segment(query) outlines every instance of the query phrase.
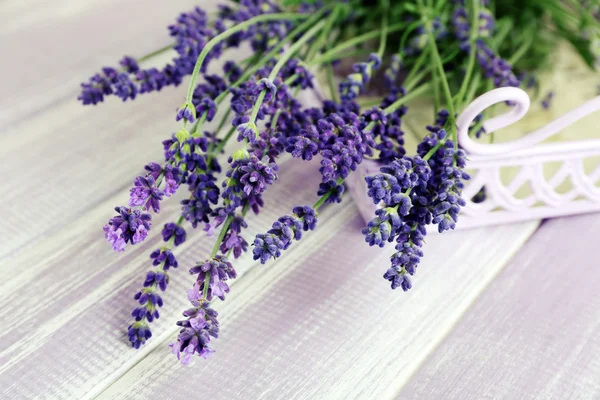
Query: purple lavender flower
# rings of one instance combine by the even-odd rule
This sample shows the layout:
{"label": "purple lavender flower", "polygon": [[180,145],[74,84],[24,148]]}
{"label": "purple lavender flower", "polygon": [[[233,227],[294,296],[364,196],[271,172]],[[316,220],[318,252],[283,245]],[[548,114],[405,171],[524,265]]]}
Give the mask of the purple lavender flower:
{"label": "purple lavender flower", "polygon": [[400,54],[394,54],[391,59],[390,65],[385,71],[385,81],[387,85],[391,87],[394,86],[397,80],[399,72],[402,67],[402,59]]}
{"label": "purple lavender flower", "polygon": [[294,157],[309,161],[319,153],[319,133],[317,129],[313,124],[305,129],[301,130],[297,136],[290,137],[287,141],[287,145],[285,149],[288,152]]}
{"label": "purple lavender flower", "polygon": [[137,61],[132,57],[128,56],[124,56],[119,62],[119,63],[124,70],[128,73],[137,73],[140,69]]}
{"label": "purple lavender flower", "polygon": [[482,39],[478,39],[476,43],[477,60],[483,70],[486,77],[493,79],[494,85],[497,87],[511,86],[515,87],[519,87],[521,83],[512,70],[512,66],[505,60],[499,57]]}
{"label": "purple lavender flower", "polygon": [[218,313],[211,308],[208,302],[200,302],[200,297],[191,297],[190,300],[196,307],[186,310],[183,314],[188,319],[176,323],[183,328],[180,331],[176,342],[170,345],[173,354],[176,354],[178,359],[184,365],[188,365],[195,353],[200,357],[207,358],[214,351],[208,347],[211,338],[218,338],[219,328],[219,324],[217,320]]}
{"label": "purple lavender flower", "polygon": [[266,164],[261,161],[255,155],[249,156],[243,154],[230,158],[231,169],[226,174],[228,179],[223,182],[223,196],[229,213],[240,205],[243,199],[249,200],[254,197],[259,196],[266,190],[267,186],[272,184],[277,178],[277,166],[274,164]]}
{"label": "purple lavender flower", "polygon": [[244,238],[240,234],[233,231],[229,231],[224,238],[222,243],[220,247],[220,251],[225,252],[231,250],[233,253],[235,259],[239,258],[243,252],[247,251],[248,244]]}
{"label": "purple lavender flower", "polygon": [[268,79],[264,78],[259,80],[254,88],[254,95],[257,96],[262,92],[267,92],[263,101],[267,102],[273,99],[277,92],[277,87],[274,82]]}
{"label": "purple lavender flower", "polygon": [[373,70],[377,70],[381,65],[381,59],[377,54],[372,53],[366,62],[358,63],[353,66],[354,73],[347,76],[346,80],[345,80],[340,83],[339,90],[343,101],[350,101],[356,98],[364,91],[365,87],[371,79]]}
{"label": "purple lavender flower", "polygon": [[147,172],[146,178],[150,179],[150,176],[155,182],[162,178],[165,183],[163,194],[168,197],[174,194],[177,190],[182,180],[182,173],[180,169],[170,164],[166,164],[164,167],[157,163],[151,162],[144,167]]}
{"label": "purple lavender flower", "polygon": [[167,164],[163,170],[165,185],[163,192],[165,196],[169,197],[175,194],[181,182],[182,178],[181,170],[177,167]]}
{"label": "purple lavender flower", "polygon": [[321,196],[328,195],[326,202],[329,203],[337,203],[341,202],[342,198],[342,194],[344,193],[345,188],[343,184],[339,184],[334,180],[328,180],[330,181],[320,183],[317,195]]}
{"label": "purple lavender flower", "polygon": [[230,83],[233,83],[240,79],[243,71],[234,61],[227,61],[224,65],[223,69],[226,76],[227,76]]}
{"label": "purple lavender flower", "polygon": [[376,204],[382,203],[384,208],[377,210],[377,215],[362,231],[366,240],[371,246],[376,245],[383,247],[386,241],[392,242],[396,239],[405,217],[409,215],[413,205],[410,195],[414,188],[426,188],[431,176],[431,170],[427,163],[417,155],[414,159],[406,157],[400,160],[396,160],[380,169],[381,173],[374,176],[366,177],[369,195]]}
{"label": "purple lavender flower", "polygon": [[162,232],[163,241],[167,242],[172,239],[176,247],[184,243],[186,239],[186,232],[184,228],[177,224],[172,222],[168,222],[170,223],[165,224]]}
{"label": "purple lavender flower", "polygon": [[213,258],[197,265],[190,269],[190,274],[197,274],[198,276],[195,285],[188,293],[188,297],[198,299],[202,296],[205,286],[208,285],[207,291],[206,300],[211,301],[214,296],[218,297],[222,300],[226,299],[224,294],[229,292],[229,287],[225,281],[236,278],[236,272],[231,264],[225,256],[218,255]]}
{"label": "purple lavender flower", "polygon": [[178,268],[178,263],[173,253],[167,249],[163,248],[161,249],[157,249],[150,254],[150,258],[154,261],[151,263],[155,266],[162,265],[162,269],[166,271],[171,268]]}
{"label": "purple lavender flower", "polygon": [[[244,1],[234,10],[226,11],[222,8],[213,24],[209,24],[206,14],[203,10],[196,8],[189,12],[180,14],[175,23],[168,27],[170,35],[176,41],[173,47],[177,56],[162,68],[141,69],[136,61],[130,57],[126,57],[121,60],[122,72],[112,68],[104,68],[101,72],[91,77],[89,81],[82,84],[82,92],[78,98],[84,104],[98,104],[108,95],[116,95],[125,100],[135,98],[137,94],[159,91],[164,87],[169,85],[178,86],[182,81],[184,76],[191,74],[198,56],[208,41],[226,29],[228,23],[238,24],[260,14],[275,12],[279,9],[269,2],[258,2]],[[208,53],[200,71],[204,73],[212,60],[220,57],[225,47],[237,47],[244,41],[249,41],[257,51],[265,51],[280,41],[293,25],[281,22],[266,22],[251,26],[248,30],[239,32],[218,44]],[[233,69],[231,64],[227,66],[227,71],[233,71],[229,79],[237,80],[240,74],[239,68]],[[189,120],[190,114],[183,111],[181,117]]]}
{"label": "purple lavender flower", "polygon": [[134,245],[145,239],[151,226],[151,216],[138,210],[134,210],[126,207],[115,207],[118,215],[110,219],[108,223],[104,227],[105,237],[112,246],[114,250],[118,252],[123,251],[127,243]]}
{"label": "purple lavender flower", "polygon": [[146,287],[159,287],[162,291],[166,290],[169,280],[169,278],[166,272],[166,268],[161,271],[156,272],[152,271],[149,271],[146,276],[143,286]]}
{"label": "purple lavender flower", "polygon": [[102,72],[94,75],[88,83],[81,83],[82,91],[77,100],[81,100],[84,105],[90,104],[95,105],[103,101],[105,95],[109,95],[113,94],[112,84],[117,80],[118,72],[112,68],[106,67],[102,68]]}
{"label": "purple lavender flower", "polygon": [[182,214],[192,225],[195,229],[199,222],[208,223],[211,214],[213,210],[211,204],[217,204],[219,195],[219,190],[214,182],[215,178],[210,174],[194,174],[189,177],[190,187],[193,191],[192,196],[188,199],[181,201],[182,207]]}
{"label": "purple lavender flower", "polygon": [[298,206],[293,208],[293,213],[301,220],[303,224],[302,228],[304,231],[313,230],[316,228],[316,224],[318,219],[316,211],[312,207],[308,206]]}
{"label": "purple lavender flower", "polygon": [[302,89],[313,88],[313,76],[306,66],[300,60],[296,59],[290,59],[286,64],[281,74],[284,80],[296,76],[296,78],[290,83],[290,87],[298,87]]}
{"label": "purple lavender flower", "polygon": [[298,206],[293,209],[294,214],[283,216],[273,223],[272,228],[265,234],[259,234],[255,237],[253,253],[254,260],[259,260],[263,265],[271,258],[276,259],[281,255],[281,251],[286,250],[294,240],[299,241],[302,237],[302,231],[315,230],[316,226],[317,218],[315,210],[308,206]]}
{"label": "purple lavender flower", "polygon": [[145,321],[137,321],[128,327],[128,336],[129,340],[134,348],[139,349],[140,346],[144,344],[147,340],[151,338],[152,334]]}
{"label": "purple lavender flower", "polygon": [[204,96],[196,106],[197,115],[202,115],[206,114],[206,120],[210,122],[214,119],[217,111],[217,107],[214,101],[210,98]]}
{"label": "purple lavender flower", "polygon": [[391,288],[394,289],[401,287],[403,291],[408,291],[412,286],[410,275],[414,275],[417,267],[423,254],[421,248],[423,244],[423,238],[425,235],[425,228],[418,224],[413,225],[405,224],[400,229],[401,232],[396,240],[397,242],[396,248],[397,252],[392,255],[391,260],[392,266],[386,272],[383,277],[391,283]]}
{"label": "purple lavender flower", "polygon": [[248,140],[251,144],[255,144],[259,137],[259,133],[256,124],[252,122],[244,123],[239,125],[237,129],[239,133],[237,139],[239,141]]}
{"label": "purple lavender flower", "polygon": [[278,169],[273,165],[266,165],[256,158],[258,157],[252,156],[247,163],[239,168],[240,171],[239,182],[243,186],[243,190],[246,195],[250,195],[251,194],[256,195],[260,194],[266,190],[267,185],[271,185],[277,178],[275,171]]}
{"label": "purple lavender flower", "polygon": [[320,153],[323,157],[320,170],[323,182],[334,180],[340,178],[345,179],[351,171],[355,170],[357,165],[362,162],[364,155],[373,155],[372,148],[376,145],[370,133],[360,128],[361,123],[357,115],[349,111],[343,111],[340,113],[333,112],[325,118],[319,120],[315,126],[319,134],[320,148]]}
{"label": "purple lavender flower", "polygon": [[[398,158],[402,158],[406,153],[404,146],[404,133],[402,130],[402,117],[407,113],[407,106],[402,106],[397,110],[386,116],[387,121],[383,123],[378,123],[371,132],[373,140],[378,141],[375,147],[379,152],[379,159],[382,163],[387,164]],[[380,106],[382,109],[387,107],[394,103],[406,94],[404,88],[399,88],[394,86],[390,90],[390,92],[384,99]],[[363,125],[368,124],[365,114]]]}
{"label": "purple lavender flower", "polygon": [[281,248],[283,248],[283,244],[275,235],[271,234],[257,234],[254,241],[253,258],[255,260],[260,260],[261,263],[264,264],[271,258],[276,259],[281,255]]}
{"label": "purple lavender flower", "polygon": [[135,294],[134,299],[139,301],[140,307],[136,308],[132,313],[132,315],[136,321],[141,321],[142,319],[146,319],[149,322],[159,318],[159,313],[158,308],[162,307],[163,303],[162,298],[157,294],[152,291],[143,290]]}
{"label": "purple lavender flower", "polygon": [[151,68],[147,70],[140,70],[136,75],[135,79],[139,84],[140,88],[139,93],[147,93],[155,91],[160,91],[163,87],[167,85],[167,81],[166,76],[155,68]]}
{"label": "purple lavender flower", "polygon": [[248,226],[244,219],[240,216],[234,216],[230,224],[228,231],[224,237],[220,247],[220,251],[225,254],[230,251],[232,251],[235,259],[239,258],[243,252],[247,251],[248,244],[245,239],[241,235],[241,231]]}
{"label": "purple lavender flower", "polygon": [[543,109],[548,110],[550,107],[554,96],[554,92],[553,91],[549,91],[545,96],[541,103]]}
{"label": "purple lavender flower", "polygon": [[192,123],[196,118],[196,117],[195,109],[192,104],[186,103],[178,109],[176,116],[176,121],[184,120],[189,122]]}
{"label": "purple lavender flower", "polygon": [[221,76],[214,74],[209,75],[204,75],[204,82],[199,83],[194,90],[192,99],[192,103],[197,106],[201,103],[204,98],[207,98],[213,100],[221,94],[227,90],[227,84],[225,80]]}
{"label": "purple lavender flower", "polygon": [[132,82],[128,74],[124,73],[119,73],[112,83],[112,87],[113,93],[123,101],[127,101],[129,99],[134,100],[137,95],[139,90],[136,84]]}
{"label": "purple lavender flower", "polygon": [[463,181],[470,178],[463,170],[466,165],[466,155],[463,150],[457,148],[443,128],[447,123],[449,115],[446,109],[437,114],[436,125],[426,127],[431,133],[418,145],[416,157],[395,160],[380,169],[380,174],[366,178],[369,195],[376,204],[381,204],[382,208],[378,209],[375,217],[362,231],[369,246],[378,245],[383,247],[386,242],[396,241],[396,252],[391,259],[391,268],[383,275],[390,282],[393,289],[400,287],[405,291],[412,287],[410,276],[414,274],[423,254],[421,249],[428,224],[437,224],[440,232],[454,228],[461,208],[465,203],[461,196]]}
{"label": "purple lavender flower", "polygon": [[[429,42],[429,33],[425,26],[421,25],[413,31],[408,44],[402,51],[408,55],[413,55],[420,54],[425,49]],[[445,27],[441,22],[439,16],[433,19],[430,30],[433,34],[436,41],[440,40],[446,37],[448,33]]]}
{"label": "purple lavender flower", "polygon": [[139,176],[134,181],[135,186],[130,191],[130,195],[129,206],[135,206],[142,207],[145,209],[151,209],[156,213],[160,213],[160,202],[163,198],[164,192],[157,187],[154,177],[150,174],[145,177]]}
{"label": "purple lavender flower", "polygon": [[462,7],[458,7],[453,14],[452,22],[454,27],[454,33],[456,37],[461,43],[460,48],[469,54],[472,50],[476,52],[476,58],[486,77],[492,79],[496,87],[512,86],[516,87],[520,86],[521,82],[515,75],[510,64],[495,53],[485,42],[482,38],[489,36],[495,27],[495,23],[490,12],[484,9],[480,14],[479,23],[479,37],[476,41],[474,48],[469,41],[470,33],[470,25],[466,8]]}

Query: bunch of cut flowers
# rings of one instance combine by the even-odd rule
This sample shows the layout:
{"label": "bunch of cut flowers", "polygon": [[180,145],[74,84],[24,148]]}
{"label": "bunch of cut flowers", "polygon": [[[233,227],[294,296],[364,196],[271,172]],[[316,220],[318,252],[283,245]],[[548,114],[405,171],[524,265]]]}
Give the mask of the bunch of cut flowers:
{"label": "bunch of cut flowers", "polygon": [[[105,238],[117,253],[144,241],[150,233],[159,230],[165,243],[150,254],[152,270],[147,273],[137,294],[127,337],[136,349],[152,338],[150,326],[157,321],[173,268],[178,268],[177,247],[186,241],[188,230],[199,228],[207,232],[200,240],[214,240],[214,246],[204,261],[186,267],[193,276],[187,296],[190,305],[179,322],[180,332],[170,349],[186,365],[197,355],[204,358],[211,353],[210,342],[219,335],[219,320],[211,302],[224,299],[230,290],[228,282],[236,278],[235,261],[249,251],[262,263],[279,258],[290,246],[317,228],[320,208],[342,201],[345,180],[367,158],[381,163],[380,173],[366,178],[364,189],[379,208],[362,232],[370,247],[394,243],[389,265],[381,272],[393,289],[409,290],[423,253],[424,238],[429,228],[443,232],[455,228],[464,200],[462,195],[468,161],[457,142],[456,115],[477,96],[496,87],[512,86],[535,90],[538,71],[551,67],[551,53],[559,41],[568,41],[592,69],[600,56],[599,1],[555,0],[344,0],[309,1],[241,0],[220,5],[215,13],[207,13],[199,7],[181,14],[167,27],[172,44],[149,55],[125,56],[113,67],[104,67],[81,86],[80,101],[85,105],[97,105],[114,97],[131,102],[140,96],[151,96],[168,86],[187,86],[184,99],[173,116],[178,123],[178,131],[165,134],[163,160],[146,164],[144,174],[135,178],[126,205],[118,206],[104,228]],[[271,224],[273,228],[252,238],[246,235],[248,213],[258,214],[264,206],[262,196],[276,182],[282,156],[306,160],[306,168],[318,169],[321,176],[313,204],[299,204]],[[436,109],[414,154],[407,154],[402,122],[416,98],[429,98]],[[152,215],[160,212],[162,202],[179,191],[187,191],[179,218],[153,230]],[[319,88],[328,95],[320,104],[302,104],[299,99],[301,92]],[[174,56],[168,64],[156,66],[156,56],[169,52]],[[469,128],[473,136],[481,136],[483,115]],[[237,150],[225,155],[225,145],[237,140]],[[547,108],[552,97],[550,92],[543,101]],[[221,72],[208,73],[211,64]]]}

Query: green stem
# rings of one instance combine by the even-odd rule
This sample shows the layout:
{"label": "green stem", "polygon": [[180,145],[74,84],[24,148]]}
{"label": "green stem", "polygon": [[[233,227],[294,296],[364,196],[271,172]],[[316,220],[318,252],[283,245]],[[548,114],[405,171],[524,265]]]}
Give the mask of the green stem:
{"label": "green stem", "polygon": [[[476,74],[471,83],[471,86],[465,97],[464,101],[458,106],[462,108],[463,105],[470,104],[473,99],[474,99],[475,95],[480,83],[481,78],[481,74]],[[493,81],[489,80],[488,81],[488,88],[486,91],[492,90],[493,86]]]}
{"label": "green stem", "polygon": [[279,72],[292,56],[299,51],[301,47],[305,45],[315,34],[319,32],[322,28],[326,21],[321,21],[314,26],[309,30],[288,49],[285,54],[281,57],[277,63],[273,68],[269,76],[269,80],[274,80]]}
{"label": "green stem", "polygon": [[258,96],[256,102],[253,107],[252,111],[249,118],[250,122],[253,123],[255,122],[259,111],[263,101],[266,95],[266,90],[262,90]]}
{"label": "green stem", "polygon": [[432,72],[432,80],[434,96],[434,119],[436,118],[435,117],[438,113],[440,109],[441,105],[440,99],[438,74],[435,69]]}
{"label": "green stem", "polygon": [[294,74],[284,81],[284,84],[287,86],[291,85],[298,77],[299,76],[298,74]]}
{"label": "green stem", "polygon": [[382,16],[381,23],[382,26],[381,31],[380,46],[379,44],[378,54],[380,58],[383,58],[386,46],[388,31],[388,19],[387,6]]}
{"label": "green stem", "polygon": [[[342,51],[367,41],[371,39],[374,39],[380,36],[382,29],[377,29],[355,37],[339,44],[330,50],[320,56],[310,63],[311,66],[321,64],[329,60],[338,58],[340,57],[331,57],[337,55]],[[387,28],[387,33],[389,34],[400,30],[407,24],[403,23],[396,23],[398,24],[389,25]]]}
{"label": "green stem", "polygon": [[174,44],[170,44],[153,52],[143,56],[141,58],[137,59],[137,62],[140,63],[163,53],[174,48]]}
{"label": "green stem", "polygon": [[323,44],[327,39],[327,36],[331,30],[341,8],[341,4],[337,4],[327,21],[327,23],[318,38],[315,42],[309,49],[305,58],[303,59],[307,60],[312,59],[317,52],[322,48]]}
{"label": "green stem", "polygon": [[318,20],[319,20],[329,7],[324,7],[318,12],[294,29],[269,52],[262,57],[264,62],[256,65],[247,70],[236,82],[231,85],[231,87],[237,87],[241,83],[245,81],[255,72],[262,67],[265,63],[278,54],[281,49],[291,40],[301,33],[305,31]]}
{"label": "green stem", "polygon": [[399,52],[403,52],[405,48],[405,44],[411,32],[421,26],[422,22],[422,21],[418,20],[411,23],[404,32],[401,38],[399,48]]}
{"label": "green stem", "polygon": [[224,222],[218,237],[211,253],[210,258],[214,258],[217,254],[224,237],[226,234],[231,223],[233,219],[234,218],[230,215],[229,215]]}
{"label": "green stem", "polygon": [[216,45],[234,34],[243,30],[255,24],[262,22],[285,20],[290,20],[305,19],[307,15],[294,13],[274,13],[272,14],[265,14],[254,17],[238,25],[236,25],[214,37],[205,45],[196,62],[190,81],[186,98],[186,102],[191,102],[198,75],[205,59],[208,54]]}
{"label": "green stem", "polygon": [[236,131],[236,127],[232,127],[228,132],[225,137],[221,140],[212,153],[216,156],[217,155],[221,152],[228,141],[235,132]]}
{"label": "green stem", "polygon": [[[242,218],[244,218],[249,210],[250,207],[249,204],[246,204],[243,209],[241,214]],[[233,248],[231,248],[228,252],[226,256],[229,259],[231,255],[232,251],[233,253]]]}
{"label": "green stem", "polygon": [[455,119],[455,108],[453,102],[451,91],[449,85],[438,50],[434,35],[429,26],[427,27],[430,44],[431,42],[433,56],[439,75],[441,79],[443,91],[445,96],[449,113],[449,121],[452,127],[451,132],[456,148],[458,144],[456,139],[457,133],[455,128],[456,124]]}
{"label": "green stem", "polygon": [[521,59],[527,52],[533,44],[535,40],[536,36],[533,32],[532,32],[513,54],[509,60],[508,59],[509,64],[513,65]]}
{"label": "green stem", "polygon": [[472,0],[470,39],[469,38],[470,49],[467,70],[457,96],[457,103],[460,104],[463,100],[466,91],[469,85],[472,74],[474,69],[476,56],[475,44],[479,34],[479,4],[480,0]]}
{"label": "green stem", "polygon": [[309,63],[308,66],[313,67],[321,65],[335,61],[340,59],[340,57],[344,57],[346,59],[351,59],[357,57],[355,56],[360,56],[367,55],[371,53],[371,51],[363,49],[356,49],[356,50],[345,52],[341,55],[337,54],[330,55],[326,57],[321,56],[315,59],[314,61]]}
{"label": "green stem", "polygon": [[423,160],[426,161],[430,159],[437,151],[439,149],[444,145],[445,141],[439,141],[432,149],[431,148],[427,154],[423,157]]}
{"label": "green stem", "polygon": [[415,76],[414,77],[410,82],[405,85],[404,86],[406,91],[410,91],[430,72],[426,69],[425,69]]}
{"label": "green stem", "polygon": [[[331,195],[334,192],[331,190],[324,194],[323,194],[313,206],[313,209],[316,211],[320,208]],[[344,178],[338,178],[337,182],[336,180],[337,185],[339,185],[344,182]]]}
{"label": "green stem", "polygon": [[429,89],[430,83],[426,83],[408,93],[404,96],[383,110],[387,115],[395,111],[403,105],[408,102],[416,98],[424,93]]}
{"label": "green stem", "polygon": [[332,100],[337,103],[339,102],[338,94],[335,85],[334,79],[333,68],[331,63],[327,63],[326,65],[327,73],[327,79],[330,92],[331,100]]}
{"label": "green stem", "polygon": [[[399,99],[383,110],[387,115],[395,111],[402,106],[426,92],[429,88],[431,84],[429,82],[422,85],[408,93],[404,96]],[[365,131],[369,131],[375,126],[375,122],[371,122],[365,127]]]}
{"label": "green stem", "polygon": [[460,48],[453,48],[448,54],[448,55],[442,58],[442,62],[445,64],[450,61],[455,57],[461,52]]}
{"label": "green stem", "polygon": [[[279,72],[292,56],[295,54],[321,29],[325,23],[325,21],[321,21],[314,26],[309,30],[287,50],[284,54],[278,61],[269,74],[268,79],[272,81],[276,78]],[[262,90],[253,106],[251,114],[249,119],[250,123],[254,123],[266,94],[266,90]]]}
{"label": "green stem", "polygon": [[[219,250],[221,242],[222,242],[225,235],[233,219],[233,218],[230,214],[225,221],[213,248],[210,258],[213,259],[217,254]],[[207,299],[209,284],[211,278],[211,274],[209,270],[205,275],[203,294],[203,300]]]}
{"label": "green stem", "polygon": [[358,101],[359,106],[360,104],[361,109],[368,108],[379,105],[382,101],[381,98],[375,98],[373,99],[363,99],[362,101]]}
{"label": "green stem", "polygon": [[220,122],[215,132],[219,132],[224,126],[228,119],[232,111],[233,110],[229,107]]}
{"label": "green stem", "polygon": [[422,52],[419,56],[415,62],[415,63],[409,72],[406,78],[405,77],[405,81],[409,81],[413,79],[414,75],[420,70],[425,61],[427,57],[427,53],[426,51],[422,51]]}
{"label": "green stem", "polygon": [[273,131],[274,132],[276,131],[277,125],[278,120],[281,113],[281,109],[278,109],[274,115],[271,121],[271,128]]}

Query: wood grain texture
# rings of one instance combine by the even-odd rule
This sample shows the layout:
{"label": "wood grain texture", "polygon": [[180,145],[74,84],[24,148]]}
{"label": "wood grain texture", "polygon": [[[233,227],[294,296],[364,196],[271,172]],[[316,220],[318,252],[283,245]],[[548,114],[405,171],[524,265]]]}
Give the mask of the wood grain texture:
{"label": "wood grain texture", "polygon": [[545,399],[600,399],[600,275],[599,264],[600,252],[595,239],[600,232],[600,214],[553,220],[546,222],[482,295],[435,352],[429,358],[400,393],[398,399]]}
{"label": "wood grain texture", "polygon": [[[131,320],[130,313],[135,305],[132,295],[138,290],[150,265],[148,254],[159,245],[159,228],[179,213],[177,201],[170,201],[154,223],[154,235],[142,244],[131,248],[120,256],[112,252],[109,245],[103,240],[101,227],[110,208],[112,199],[64,227],[57,233],[35,245],[28,251],[0,264],[0,273],[7,278],[0,285],[0,319],[4,328],[0,333],[0,398],[31,398],[37,396],[68,399],[89,397],[101,390],[143,358],[152,347],[161,344],[161,335],[171,336],[177,328],[174,324],[187,302],[185,293],[193,281],[187,272],[196,260],[206,259],[215,238],[204,238],[204,232],[190,232],[189,240],[176,251],[181,267],[171,273],[172,280],[167,293],[159,322],[154,330],[155,338],[140,352],[128,347],[126,329]],[[289,212],[294,205],[313,203],[320,176],[316,169],[308,170],[301,162],[283,164],[279,181],[265,197],[266,209],[259,217],[249,217],[248,239],[258,232],[265,232],[277,217]],[[245,260],[235,264],[242,276],[253,263],[247,254]],[[324,223],[321,230],[324,234],[334,235],[335,220]],[[323,212],[325,218],[332,216],[334,209]]]}
{"label": "wood grain texture", "polygon": [[354,206],[336,210],[335,235],[327,238],[322,232],[310,237],[276,264],[251,270],[235,287],[235,293],[220,308],[222,319],[221,336],[216,344],[217,353],[208,361],[197,360],[195,365],[187,368],[178,366],[176,359],[168,354],[167,343],[175,338],[170,337],[101,395],[100,399],[145,398],[185,399],[200,395],[216,399],[382,399],[393,397],[430,352],[538,225],[533,223],[453,233],[444,237],[437,235],[428,240],[426,255],[415,279],[415,286],[407,293],[392,291],[381,277],[387,266],[391,252],[365,247],[358,229],[362,222]]}

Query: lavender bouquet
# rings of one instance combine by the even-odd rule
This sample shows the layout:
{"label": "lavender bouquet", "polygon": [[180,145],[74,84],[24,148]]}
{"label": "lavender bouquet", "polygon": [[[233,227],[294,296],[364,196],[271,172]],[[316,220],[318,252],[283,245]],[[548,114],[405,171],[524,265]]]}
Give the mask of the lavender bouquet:
{"label": "lavender bouquet", "polygon": [[[219,333],[218,315],[210,305],[216,297],[223,301],[236,274],[232,261],[251,249],[254,259],[264,263],[277,258],[296,241],[317,227],[319,209],[328,203],[341,202],[345,180],[365,158],[381,162],[380,173],[366,178],[365,191],[380,208],[362,231],[369,245],[383,247],[388,241],[396,244],[384,276],[393,289],[408,290],[420,260],[427,227],[434,224],[440,233],[454,228],[464,201],[461,197],[467,160],[456,139],[456,114],[479,94],[496,87],[509,86],[535,88],[537,71],[551,66],[551,52],[558,40],[568,40],[593,69],[600,51],[599,1],[553,0],[451,1],[441,0],[393,1],[389,0],[297,1],[242,0],[222,6],[211,16],[199,8],[182,14],[167,28],[174,44],[141,58],[124,57],[116,68],[106,66],[83,84],[79,100],[86,105],[97,105],[112,95],[126,101],[188,80],[186,97],[174,116],[181,128],[163,141],[164,162],[145,165],[145,174],[135,178],[127,206],[119,206],[104,228],[106,239],[117,253],[146,239],[152,227],[152,213],[160,213],[161,202],[180,190],[189,190],[189,197],[181,202],[181,216],[161,229],[164,245],[150,254],[153,269],[146,274],[141,290],[134,295],[136,304],[127,336],[136,349],[152,337],[149,325],[157,319],[172,268],[178,267],[174,249],[186,241],[186,229],[199,227],[217,239],[207,259],[188,269],[196,277],[187,294],[191,307],[183,312],[178,339],[170,347],[184,365],[196,354],[206,358],[212,351],[208,345]],[[279,159],[286,154],[309,162],[315,159],[322,177],[313,205],[299,205],[273,223],[270,230],[251,239],[244,238],[247,213],[259,213],[263,205],[262,194],[277,180]],[[435,115],[414,155],[406,155],[402,122],[411,100],[426,96],[435,104]],[[300,92],[327,85],[330,98],[309,107],[297,100]],[[163,67],[147,67],[155,55],[171,51],[175,58]],[[204,128],[223,108],[227,110],[215,129],[207,133]],[[249,57],[241,60],[228,50],[243,46],[251,49]],[[239,143],[238,150],[224,156],[224,147],[234,137]],[[221,58],[222,72],[208,73],[208,66]],[[480,121],[471,126],[472,135],[484,133]],[[354,62],[351,74],[343,74],[346,62]],[[549,106],[552,92],[542,99]],[[323,75],[318,83],[313,74]]]}

